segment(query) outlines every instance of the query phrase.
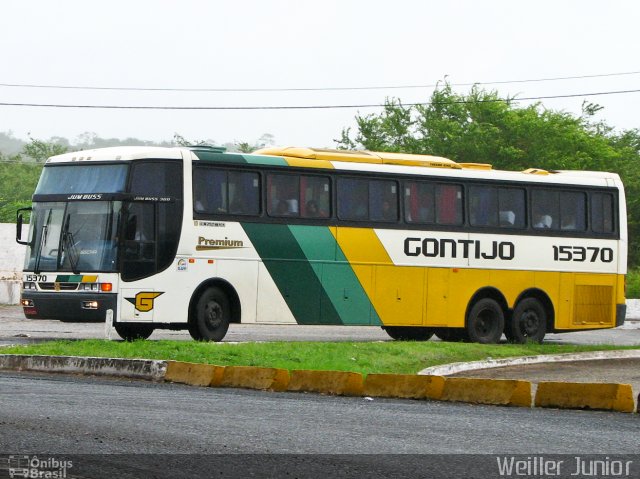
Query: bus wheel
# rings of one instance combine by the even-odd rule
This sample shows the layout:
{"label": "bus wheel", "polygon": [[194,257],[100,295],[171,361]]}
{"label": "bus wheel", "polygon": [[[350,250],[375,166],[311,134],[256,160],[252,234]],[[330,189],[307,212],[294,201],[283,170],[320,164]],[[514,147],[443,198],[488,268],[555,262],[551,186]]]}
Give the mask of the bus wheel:
{"label": "bus wheel", "polygon": [[519,302],[514,310],[512,319],[507,325],[505,333],[508,339],[512,342],[522,344],[529,341],[541,343],[546,333],[547,315],[545,308],[537,298],[526,298]]}
{"label": "bus wheel", "polygon": [[466,329],[462,328],[439,328],[435,330],[435,334],[441,341],[450,342],[461,342],[468,341],[469,339]]}
{"label": "bus wheel", "polygon": [[427,341],[433,336],[434,332],[432,328],[418,327],[382,327],[393,340],[404,340]]}
{"label": "bus wheel", "polygon": [[140,339],[142,340],[147,339],[150,337],[154,330],[154,327],[151,325],[135,325],[123,323],[115,323],[114,327],[119,336],[126,341],[132,341]]}
{"label": "bus wheel", "polygon": [[193,339],[204,341],[221,341],[226,334],[229,327],[230,317],[230,306],[228,298],[224,292],[217,288],[213,287],[205,290],[198,300],[196,307],[196,313],[192,323],[189,324],[189,332]]}
{"label": "bus wheel", "polygon": [[468,314],[466,330],[470,341],[485,344],[497,343],[502,335],[504,328],[504,313],[499,303],[490,298],[483,298],[475,303]]}

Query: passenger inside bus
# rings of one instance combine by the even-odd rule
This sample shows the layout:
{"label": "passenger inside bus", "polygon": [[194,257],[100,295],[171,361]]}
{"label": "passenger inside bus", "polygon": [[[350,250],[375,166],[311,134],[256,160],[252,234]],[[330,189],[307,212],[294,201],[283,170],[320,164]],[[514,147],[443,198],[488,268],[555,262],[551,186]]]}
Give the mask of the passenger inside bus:
{"label": "passenger inside bus", "polygon": [[537,215],[536,219],[534,223],[534,228],[543,229],[551,228],[552,224],[553,224],[553,220],[551,216],[547,214],[543,214],[541,215]]}

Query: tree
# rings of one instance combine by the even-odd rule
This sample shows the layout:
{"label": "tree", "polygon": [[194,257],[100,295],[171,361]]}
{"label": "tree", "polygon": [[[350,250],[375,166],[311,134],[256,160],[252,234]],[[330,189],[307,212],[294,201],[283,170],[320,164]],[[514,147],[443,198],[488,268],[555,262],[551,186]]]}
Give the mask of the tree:
{"label": "tree", "polygon": [[66,145],[53,142],[46,142],[29,137],[30,143],[26,144],[23,149],[24,154],[39,163],[46,161],[49,157],[65,153],[68,151],[68,141]]}
{"label": "tree", "polygon": [[640,131],[636,129],[619,133],[604,122],[594,120],[602,106],[584,102],[581,116],[577,117],[565,112],[546,109],[541,102],[521,108],[513,97],[502,100],[496,91],[487,91],[474,86],[466,95],[456,94],[447,83],[434,91],[428,103],[415,106],[404,106],[399,99],[387,99],[382,113],[356,116],[357,131],[354,136],[349,128],[343,129],[337,143],[339,148],[362,148],[374,151],[390,151],[443,156],[458,162],[489,163],[496,169],[519,170],[534,167],[550,170],[565,169],[610,171],[620,173],[626,188],[630,245],[629,263],[634,266],[640,264],[640,157]]}

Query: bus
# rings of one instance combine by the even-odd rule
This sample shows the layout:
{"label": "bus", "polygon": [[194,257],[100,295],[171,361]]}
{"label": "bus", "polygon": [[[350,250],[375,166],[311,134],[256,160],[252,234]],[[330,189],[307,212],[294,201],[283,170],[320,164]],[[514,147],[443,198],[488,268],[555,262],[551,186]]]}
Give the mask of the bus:
{"label": "bus", "polygon": [[33,197],[28,238],[20,237],[25,210],[18,210],[17,241],[27,246],[20,302],[27,318],[69,321],[110,321],[123,339],[148,338],[155,329],[187,330],[195,340],[222,341],[231,323],[380,326],[395,340],[429,340],[434,334],[441,339],[496,344],[503,336],[516,343],[541,342],[546,333],[617,327],[624,321],[627,238],[625,194],[618,174],[582,171],[499,171],[486,164],[462,163],[430,155],[285,147],[261,149],[251,154],[230,153],[219,147],[197,146],[189,147],[118,147],[67,153],[47,159]]}

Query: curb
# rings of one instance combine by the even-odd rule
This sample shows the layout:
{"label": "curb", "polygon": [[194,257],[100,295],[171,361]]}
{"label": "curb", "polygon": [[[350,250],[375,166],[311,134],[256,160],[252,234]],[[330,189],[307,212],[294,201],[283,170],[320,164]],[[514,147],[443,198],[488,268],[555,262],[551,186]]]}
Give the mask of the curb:
{"label": "curb", "polygon": [[[631,386],[623,384],[540,382],[532,402],[532,382],[516,380],[470,378],[447,378],[436,374],[426,375],[424,369],[419,375],[391,374],[370,374],[365,378],[359,373],[338,371],[294,370],[247,366],[222,366],[175,361],[57,356],[0,355],[0,370],[46,372],[120,377],[177,383],[205,387],[231,387],[275,391],[308,392],[333,395],[397,398],[426,399],[482,404],[522,407],[546,407],[577,409],[595,409],[634,413],[634,399]],[[575,355],[557,355],[564,357],[573,356],[575,361]],[[635,351],[639,355],[626,357],[640,357],[640,351]]]}
{"label": "curb", "polygon": [[578,353],[570,353],[551,355],[526,356],[515,358],[493,359],[489,359],[481,361],[453,363],[426,368],[417,373],[420,375],[440,375],[445,376],[467,371],[511,366],[558,362],[569,362],[586,360],[611,359],[617,359],[640,358],[640,349],[636,350],[627,350],[597,351]]}
{"label": "curb", "polygon": [[607,410],[631,413],[634,412],[634,399],[631,386],[627,384],[597,383],[572,383],[550,382],[539,382],[534,403],[536,407],[544,407],[578,409],[588,409]]}

